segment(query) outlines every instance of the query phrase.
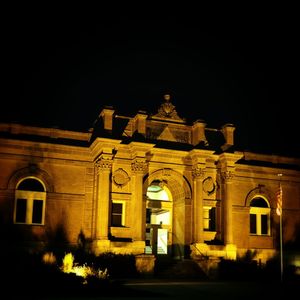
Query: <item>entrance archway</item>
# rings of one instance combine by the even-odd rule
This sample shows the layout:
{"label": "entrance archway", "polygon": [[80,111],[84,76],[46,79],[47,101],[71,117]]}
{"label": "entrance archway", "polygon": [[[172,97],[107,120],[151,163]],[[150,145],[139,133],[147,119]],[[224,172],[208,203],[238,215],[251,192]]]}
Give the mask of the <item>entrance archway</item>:
{"label": "entrance archway", "polygon": [[182,258],[185,254],[185,246],[191,243],[191,190],[187,180],[179,173],[170,169],[161,169],[149,175],[145,183],[146,205],[146,247],[145,252],[159,255],[164,254],[172,255],[175,258]]}
{"label": "entrance archway", "polygon": [[168,254],[168,235],[171,231],[173,203],[172,202],[172,196],[168,188],[164,182],[159,180],[153,180],[147,189],[146,216],[146,248],[144,252],[154,254]]}

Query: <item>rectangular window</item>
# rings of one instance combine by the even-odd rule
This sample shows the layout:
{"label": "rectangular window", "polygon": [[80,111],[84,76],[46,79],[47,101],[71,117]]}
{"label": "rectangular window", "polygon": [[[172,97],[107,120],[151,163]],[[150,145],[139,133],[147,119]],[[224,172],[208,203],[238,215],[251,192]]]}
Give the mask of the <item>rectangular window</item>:
{"label": "rectangular window", "polygon": [[146,210],[146,223],[149,224],[151,223],[151,210],[152,209],[148,208]]}
{"label": "rectangular window", "polygon": [[256,225],[257,227],[256,218],[256,214],[250,214],[250,233],[253,234],[257,234],[257,230]]}
{"label": "rectangular window", "polygon": [[207,231],[209,230],[209,209],[205,208],[204,207],[203,214],[203,228],[206,232]]}
{"label": "rectangular window", "polygon": [[18,223],[26,223],[26,218],[27,204],[27,200],[25,199],[17,199],[16,208],[16,217],[15,222]]}
{"label": "rectangular window", "polygon": [[33,208],[32,219],[32,223],[36,224],[40,224],[42,223],[43,205],[43,200],[33,200]]}
{"label": "rectangular window", "polygon": [[203,229],[206,231],[215,231],[216,229],[216,207],[204,207],[203,214],[203,222],[204,220]]}
{"label": "rectangular window", "polygon": [[217,208],[213,207],[209,210],[209,230],[211,231],[215,231],[216,229],[216,209]]}
{"label": "rectangular window", "polygon": [[266,215],[261,215],[261,234],[268,234],[268,216]]}
{"label": "rectangular window", "polygon": [[124,226],[123,225],[122,219],[123,209],[123,204],[121,203],[112,203],[112,215],[111,226],[118,227]]}

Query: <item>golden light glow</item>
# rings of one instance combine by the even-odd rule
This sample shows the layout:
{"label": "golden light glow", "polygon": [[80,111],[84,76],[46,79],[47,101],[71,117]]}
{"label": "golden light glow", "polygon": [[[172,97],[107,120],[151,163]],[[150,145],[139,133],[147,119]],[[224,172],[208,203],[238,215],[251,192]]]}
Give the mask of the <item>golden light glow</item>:
{"label": "golden light glow", "polygon": [[42,259],[43,263],[48,264],[54,264],[56,263],[56,259],[55,255],[51,252],[46,252],[42,257]]}
{"label": "golden light glow", "polygon": [[[68,253],[64,256],[63,260],[62,265],[60,269],[65,273],[73,273],[85,279],[89,277],[89,276],[93,276],[99,279],[107,279],[109,276],[107,268],[103,271],[99,269],[96,269],[86,264],[81,265],[75,264],[74,263],[74,257],[72,253]],[[85,284],[87,283],[86,279],[83,283]]]}
{"label": "golden light glow", "polygon": [[65,273],[70,273],[72,270],[74,261],[74,257],[72,253],[69,253],[65,254],[65,255],[63,259],[61,270]]}

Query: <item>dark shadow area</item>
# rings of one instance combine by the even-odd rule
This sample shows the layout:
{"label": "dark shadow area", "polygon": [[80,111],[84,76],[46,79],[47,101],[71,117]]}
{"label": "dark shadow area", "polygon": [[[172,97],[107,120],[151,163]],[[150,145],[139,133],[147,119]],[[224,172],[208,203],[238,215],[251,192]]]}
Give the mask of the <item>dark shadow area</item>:
{"label": "dark shadow area", "polygon": [[[280,254],[276,255],[268,260],[267,260],[265,264],[261,264],[260,261],[254,260],[256,253],[255,251],[248,250],[245,255],[234,260],[221,259],[218,266],[218,280],[250,281],[265,282],[277,282],[281,280]],[[284,259],[283,268],[283,280],[286,282],[296,282],[300,283],[300,276],[296,272],[296,267],[289,263],[287,255]]]}
{"label": "dark shadow area", "polygon": [[49,229],[46,234],[47,234],[47,241],[45,245],[45,252],[52,252],[61,262],[61,260],[65,254],[78,248],[81,248],[77,246],[79,245],[72,246],[69,242],[67,233],[65,227],[63,223],[59,223],[53,230]]}
{"label": "dark shadow area", "polygon": [[156,279],[180,280],[188,281],[191,280],[195,280],[204,281],[209,280],[207,276],[201,268],[194,260],[190,259],[176,260],[168,255],[159,255],[156,257],[155,268],[153,278]]}
{"label": "dark shadow area", "polygon": [[300,253],[300,223],[298,223],[297,225],[296,223],[294,230],[293,239],[289,241],[284,244],[284,249],[290,251],[296,251]]}

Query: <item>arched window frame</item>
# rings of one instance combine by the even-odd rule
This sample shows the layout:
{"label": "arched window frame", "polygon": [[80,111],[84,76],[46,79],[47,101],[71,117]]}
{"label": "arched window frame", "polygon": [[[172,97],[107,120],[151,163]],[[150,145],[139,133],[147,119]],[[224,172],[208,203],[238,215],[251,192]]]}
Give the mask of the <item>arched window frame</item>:
{"label": "arched window frame", "polygon": [[[255,195],[251,200],[249,206],[250,204],[249,216],[250,220],[249,225],[249,229],[250,235],[266,236],[270,236],[271,234],[271,224],[270,215],[271,211],[269,201],[264,196],[260,195]],[[261,207],[251,206],[251,202],[256,199],[258,199],[259,198],[263,199],[266,203],[268,207]],[[265,220],[267,228],[266,233],[263,232],[263,216],[265,216],[267,220]],[[253,233],[252,228],[255,227],[255,229]]]}
{"label": "arched window frame", "polygon": [[[45,221],[46,194],[46,186],[43,181],[38,178],[34,176],[27,176],[19,180],[16,186],[13,220],[14,224],[37,225],[44,225]],[[28,179],[33,179],[39,181],[43,187],[44,191],[37,191],[19,190],[18,188],[22,182]],[[42,207],[41,212],[37,213],[38,217],[41,221],[36,223],[33,219],[35,207],[36,208],[40,202],[34,202],[36,201],[42,201]],[[18,211],[20,208],[20,200],[22,200],[25,205],[24,220],[22,221],[18,220]]]}

